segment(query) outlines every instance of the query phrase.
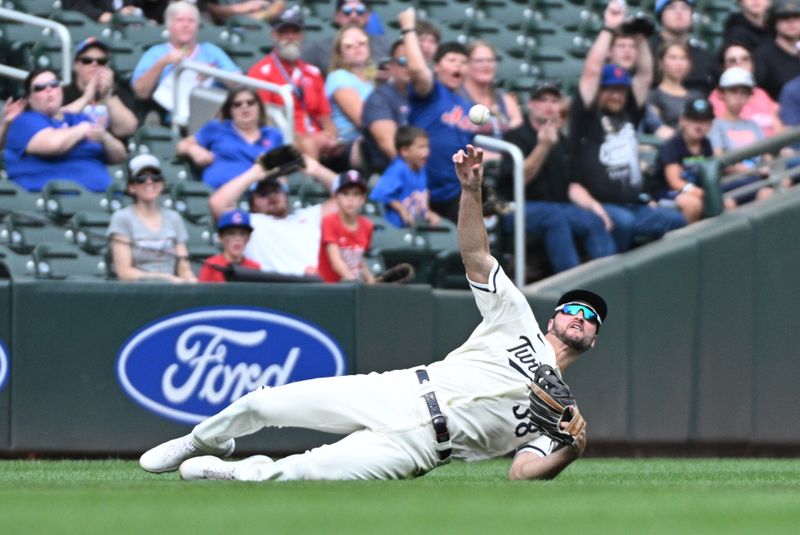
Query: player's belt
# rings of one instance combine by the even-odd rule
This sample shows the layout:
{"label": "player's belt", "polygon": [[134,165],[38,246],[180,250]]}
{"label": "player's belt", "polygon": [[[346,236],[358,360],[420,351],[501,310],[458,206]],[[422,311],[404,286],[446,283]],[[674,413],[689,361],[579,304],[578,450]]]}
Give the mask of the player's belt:
{"label": "player's belt", "polygon": [[[436,438],[436,449],[440,460],[444,462],[449,460],[452,453],[452,445],[446,419],[440,409],[435,393],[431,391],[424,394],[424,398],[431,416],[431,420]],[[428,383],[430,381],[428,373],[425,369],[417,369],[416,374],[420,384]]]}

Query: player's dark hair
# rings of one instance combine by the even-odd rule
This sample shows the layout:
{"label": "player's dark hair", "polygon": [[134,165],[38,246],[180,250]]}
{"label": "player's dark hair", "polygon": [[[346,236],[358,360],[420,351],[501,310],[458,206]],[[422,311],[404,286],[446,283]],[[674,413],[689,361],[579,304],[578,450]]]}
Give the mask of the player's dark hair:
{"label": "player's dark hair", "polygon": [[411,146],[417,138],[428,138],[428,134],[424,129],[409,125],[399,127],[395,135],[395,147],[399,154],[401,148],[402,148]]}
{"label": "player's dark hair", "polygon": [[447,53],[453,53],[462,55],[466,58],[468,58],[468,51],[464,45],[455,41],[449,41],[439,45],[432,61],[437,64]]}

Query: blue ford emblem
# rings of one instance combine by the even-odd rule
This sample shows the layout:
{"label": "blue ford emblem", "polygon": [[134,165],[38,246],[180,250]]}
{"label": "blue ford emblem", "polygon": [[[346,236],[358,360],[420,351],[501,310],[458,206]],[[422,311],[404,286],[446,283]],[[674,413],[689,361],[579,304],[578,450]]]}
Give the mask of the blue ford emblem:
{"label": "blue ford emblem", "polygon": [[5,344],[0,340],[0,391],[2,391],[7,381],[9,374],[8,354],[6,348]]}
{"label": "blue ford emblem", "polygon": [[122,388],[133,400],[147,409],[167,418],[185,423],[197,423],[216,413],[243,395],[263,385],[276,386],[312,378],[346,374],[345,359],[336,341],[318,326],[293,316],[265,309],[237,307],[195,309],[157,320],[136,332],[120,350],[117,360],[117,375]]}

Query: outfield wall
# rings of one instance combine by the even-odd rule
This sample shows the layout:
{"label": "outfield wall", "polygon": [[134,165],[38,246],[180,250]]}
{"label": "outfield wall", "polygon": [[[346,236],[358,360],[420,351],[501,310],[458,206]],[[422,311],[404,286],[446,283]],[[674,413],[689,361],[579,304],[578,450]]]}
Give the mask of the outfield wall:
{"label": "outfield wall", "polygon": [[[261,382],[276,383],[338,373],[380,371],[435,361],[464,340],[480,319],[469,292],[410,287],[338,285],[238,284],[189,286],[28,280],[0,283],[0,338],[7,349],[9,378],[0,389],[0,449],[7,453],[133,453],[188,431],[194,421],[219,410],[238,394]],[[592,441],[782,444],[800,444],[800,420],[784,417],[785,408],[800,405],[800,361],[794,337],[792,305],[800,301],[800,190],[762,204],[695,225],[625,255],[589,264],[525,288],[536,314],[544,324],[561,292],[574,286],[592,287],[605,295],[611,308],[598,345],[566,375],[588,420]],[[330,438],[323,434],[292,430],[265,431],[240,442],[240,450],[300,451]]]}

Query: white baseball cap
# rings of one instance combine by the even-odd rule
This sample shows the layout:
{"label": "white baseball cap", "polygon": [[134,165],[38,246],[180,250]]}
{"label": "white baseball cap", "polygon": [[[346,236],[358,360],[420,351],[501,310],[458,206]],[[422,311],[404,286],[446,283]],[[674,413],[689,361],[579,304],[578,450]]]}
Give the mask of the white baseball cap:
{"label": "white baseball cap", "polygon": [[139,174],[143,170],[148,168],[161,171],[162,169],[158,158],[151,154],[147,153],[143,153],[136,156],[129,161],[129,176],[133,177]]}
{"label": "white baseball cap", "polygon": [[747,69],[740,67],[730,67],[720,76],[719,88],[747,87],[752,89],[755,85],[752,73]]}

